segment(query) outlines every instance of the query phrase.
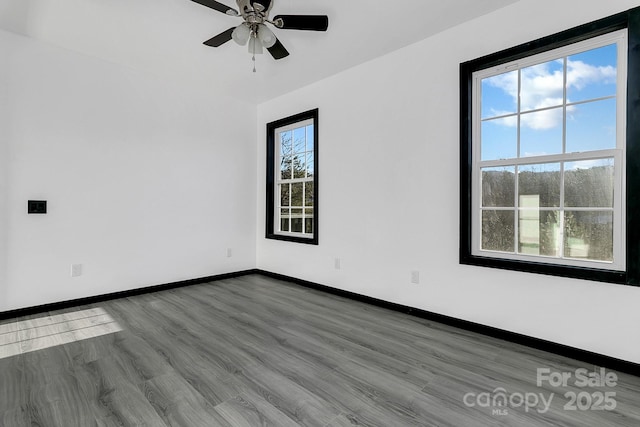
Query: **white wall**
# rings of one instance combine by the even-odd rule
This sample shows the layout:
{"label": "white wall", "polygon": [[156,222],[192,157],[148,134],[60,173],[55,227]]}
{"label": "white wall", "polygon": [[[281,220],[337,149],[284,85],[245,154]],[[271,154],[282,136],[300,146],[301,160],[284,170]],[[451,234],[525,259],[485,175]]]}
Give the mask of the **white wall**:
{"label": "white wall", "polygon": [[[394,302],[640,363],[640,340],[636,325],[640,324],[640,288],[458,265],[459,218],[459,63],[640,5],[639,1],[523,0],[511,6],[452,29],[411,46],[258,106],[258,167],[257,264],[259,268]],[[264,144],[265,123],[318,106],[319,110],[319,161],[320,243],[318,247],[264,239]],[[410,284],[410,270],[420,270],[421,284]],[[334,257],[341,257],[342,269],[334,270]]]}
{"label": "white wall", "polygon": [[[0,311],[3,305],[2,301],[6,301],[6,294],[7,290],[6,283],[7,265],[7,238],[8,224],[7,220],[8,174],[8,169],[5,167],[0,167]],[[8,55],[0,54],[0,165],[5,166],[5,161],[8,157],[9,114],[10,111],[8,103],[1,101],[7,99],[8,95],[8,78],[9,74],[8,59]],[[0,40],[0,52],[3,52],[4,44]]]}
{"label": "white wall", "polygon": [[[255,128],[246,124],[256,120],[256,106],[217,97],[202,87],[191,87],[188,81],[172,83],[113,64],[50,46],[31,39],[0,31],[0,49],[3,63],[0,69],[0,281],[0,311],[242,270],[255,267]],[[26,215],[27,199],[48,199],[48,215]],[[83,264],[83,276],[70,277],[70,264]],[[233,257],[227,258],[227,246],[233,249]]]}

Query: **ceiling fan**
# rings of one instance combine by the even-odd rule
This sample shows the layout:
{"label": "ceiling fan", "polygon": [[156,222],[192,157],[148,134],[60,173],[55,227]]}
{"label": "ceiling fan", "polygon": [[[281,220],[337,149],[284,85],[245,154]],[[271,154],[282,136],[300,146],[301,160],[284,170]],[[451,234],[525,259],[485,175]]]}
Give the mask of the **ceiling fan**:
{"label": "ceiling fan", "polygon": [[249,52],[254,55],[263,53],[263,47],[267,49],[274,59],[279,60],[290,54],[266,24],[272,24],[275,28],[286,29],[320,31],[326,31],[328,27],[328,17],[324,15],[278,15],[269,20],[269,13],[273,5],[273,0],[236,0],[239,11],[213,0],[191,0],[197,3],[228,15],[243,18],[242,23],[223,32],[204,42],[206,46],[218,47],[232,39],[242,46],[248,43]]}

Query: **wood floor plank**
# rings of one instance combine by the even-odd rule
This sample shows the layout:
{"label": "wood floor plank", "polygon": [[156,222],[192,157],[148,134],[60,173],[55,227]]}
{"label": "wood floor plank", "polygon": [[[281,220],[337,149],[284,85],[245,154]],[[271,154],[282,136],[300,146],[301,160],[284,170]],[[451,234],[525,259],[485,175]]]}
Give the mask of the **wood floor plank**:
{"label": "wood floor plank", "polygon": [[210,404],[216,405],[236,396],[239,394],[239,390],[223,382],[229,378],[229,372],[235,372],[238,368],[231,368],[223,364],[219,358],[208,357],[208,354],[199,352],[189,348],[184,340],[155,336],[147,336],[146,339],[150,346],[164,358],[169,366],[179,375]]}
{"label": "wood floor plank", "polygon": [[[371,401],[367,396],[361,393],[355,392],[350,383],[340,376],[335,369],[335,365],[328,364],[323,360],[316,357],[318,352],[326,351],[326,348],[308,346],[306,341],[287,340],[282,345],[265,347],[263,352],[257,351],[254,356],[261,362],[249,367],[250,369],[245,369],[244,373],[250,372],[254,368],[260,369],[266,366],[281,377],[293,382],[307,392],[339,410],[356,409]],[[344,363],[348,359],[341,359],[338,364]]]}
{"label": "wood floor plank", "polygon": [[31,427],[35,425],[36,426],[43,425],[45,424],[38,424],[42,421],[37,419],[37,415],[28,407],[20,407],[2,414],[0,418],[4,424],[0,424],[2,425],[14,427],[19,426]]}
{"label": "wood floor plank", "polygon": [[3,333],[0,333],[0,348],[5,345],[12,344],[17,342],[20,340],[19,335],[19,331],[7,331]]}
{"label": "wood floor plank", "polygon": [[[92,413],[99,424],[134,425],[140,425],[164,427],[166,423],[162,420],[144,394],[142,385],[148,378],[144,375],[140,375],[140,371],[131,368],[127,362],[122,363],[123,359],[118,355],[114,356],[110,355],[89,363],[76,366],[74,372],[78,389],[90,407]],[[65,424],[55,424],[61,426]]]}
{"label": "wood floor plank", "polygon": [[0,359],[0,413],[16,410],[26,403],[28,397],[27,392],[27,388],[24,383],[24,360],[22,356],[17,355],[8,358]]}
{"label": "wood floor plank", "polygon": [[[215,321],[215,315],[202,310],[198,311],[196,307],[189,304],[173,292],[163,293],[153,310],[146,309],[145,313],[151,318],[155,318],[164,325],[163,332],[180,340],[187,342],[189,346],[197,348],[198,352],[216,363],[220,369],[216,369],[216,375],[233,374],[242,364],[251,364],[256,362],[243,349],[243,343],[238,340],[237,333],[228,318],[219,319]],[[203,319],[207,319],[206,323]]]}
{"label": "wood floor plank", "polygon": [[88,403],[75,386],[75,377],[68,373],[62,373],[54,376],[40,386],[31,386],[28,409],[31,425],[55,425],[73,427],[81,427],[90,426],[96,422]]}
{"label": "wood floor plank", "polygon": [[238,373],[234,376],[242,386],[245,394],[252,391],[260,395],[265,400],[299,424],[305,426],[324,426],[339,414],[340,410],[319,396],[304,388],[294,380],[283,375],[271,367],[264,365],[252,365],[245,368],[243,372]]}
{"label": "wood floor plank", "polygon": [[0,427],[32,427],[31,421],[28,413],[23,407],[18,407],[13,409],[5,411],[4,412],[0,411]]}
{"label": "wood floor plank", "polygon": [[[12,341],[14,342],[7,342],[4,344],[0,344],[0,359],[12,357],[23,353],[23,348],[21,342]],[[17,333],[15,336],[17,337]]]}
{"label": "wood floor plank", "polygon": [[295,427],[300,425],[277,408],[263,397],[251,390],[247,390],[246,392],[217,406],[216,409],[229,424],[234,427]]}
{"label": "wood floor plank", "polygon": [[120,339],[118,334],[114,333],[96,336],[86,339],[80,339],[64,345],[65,350],[72,366],[80,365],[92,362],[108,355],[115,346],[114,342],[116,339]]}
{"label": "wood floor plank", "polygon": [[144,393],[147,399],[168,426],[181,426],[185,425],[197,427],[221,426],[225,427],[230,426],[210,403],[184,378],[177,372],[171,372],[149,380],[143,385]]}

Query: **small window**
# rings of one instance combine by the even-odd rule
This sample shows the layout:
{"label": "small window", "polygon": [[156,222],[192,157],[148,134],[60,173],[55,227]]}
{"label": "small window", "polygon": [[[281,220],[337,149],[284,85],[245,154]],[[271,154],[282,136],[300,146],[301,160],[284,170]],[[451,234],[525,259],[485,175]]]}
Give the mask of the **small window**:
{"label": "small window", "polygon": [[640,248],[629,236],[637,234],[637,227],[627,220],[630,206],[636,204],[629,196],[638,183],[635,167],[639,162],[629,154],[636,150],[636,144],[630,134],[637,134],[636,122],[627,123],[627,116],[636,108],[628,97],[628,75],[632,75],[630,55],[634,54],[627,44],[629,33],[637,30],[628,28],[629,14],[639,14],[638,9],[630,11],[501,52],[461,64],[461,238],[460,259],[462,263],[614,282],[635,284],[638,264],[633,257]]}
{"label": "small window", "polygon": [[267,213],[266,234],[267,238],[314,244],[318,244],[318,214],[317,210],[318,200],[317,157],[318,149],[318,110],[316,109],[267,124]]}

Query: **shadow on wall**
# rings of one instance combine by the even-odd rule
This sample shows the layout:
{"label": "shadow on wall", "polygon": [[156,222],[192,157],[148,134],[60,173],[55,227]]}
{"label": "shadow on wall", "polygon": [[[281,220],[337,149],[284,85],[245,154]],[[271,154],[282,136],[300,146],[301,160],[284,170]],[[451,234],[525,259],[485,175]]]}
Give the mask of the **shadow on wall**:
{"label": "shadow on wall", "polygon": [[28,35],[29,29],[30,16],[32,11],[32,0],[3,0],[0,4],[0,28],[9,31],[24,35]]}

